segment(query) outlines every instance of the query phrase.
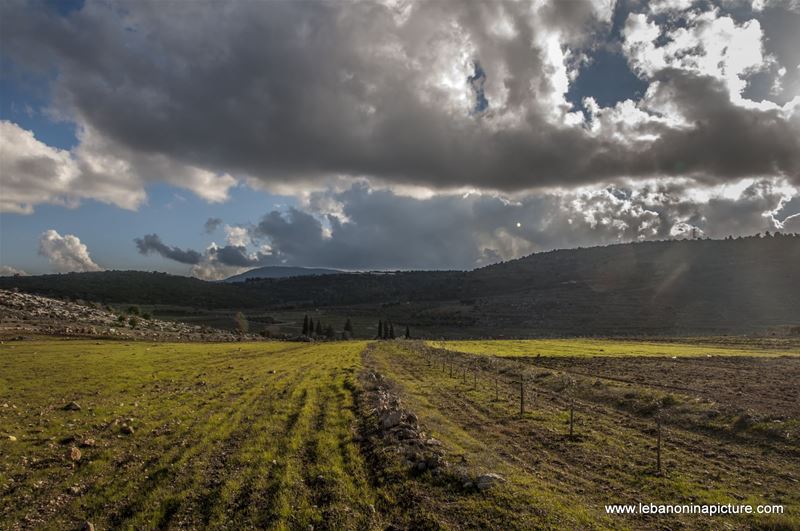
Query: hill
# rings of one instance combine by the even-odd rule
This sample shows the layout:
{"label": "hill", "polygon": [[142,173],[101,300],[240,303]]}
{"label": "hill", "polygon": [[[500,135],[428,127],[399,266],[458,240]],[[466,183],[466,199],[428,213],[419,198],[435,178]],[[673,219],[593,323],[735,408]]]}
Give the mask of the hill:
{"label": "hill", "polygon": [[300,276],[319,275],[325,275],[343,273],[343,271],[334,269],[298,267],[288,266],[265,266],[267,267],[256,268],[225,279],[224,282],[230,283],[241,282],[253,279],[266,278],[284,278]]}
{"label": "hill", "polygon": [[98,301],[192,306],[199,308],[259,309],[279,313],[284,310],[327,308],[328,315],[360,316],[369,321],[382,317],[410,326],[426,336],[465,337],[487,336],[524,337],[561,335],[718,334],[752,332],[800,327],[800,237],[780,235],[729,240],[696,240],[649,242],[547,252],[470,271],[420,271],[384,273],[354,273],[253,280],[225,285],[158,273],[108,272],[0,278],[0,288],[16,288],[50,296],[81,298]]}

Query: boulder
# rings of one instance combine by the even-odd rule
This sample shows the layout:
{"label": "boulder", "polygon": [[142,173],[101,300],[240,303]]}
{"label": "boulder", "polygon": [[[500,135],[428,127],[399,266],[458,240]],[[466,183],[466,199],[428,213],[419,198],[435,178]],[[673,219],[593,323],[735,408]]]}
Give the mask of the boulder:
{"label": "boulder", "polygon": [[402,419],[402,413],[398,410],[393,410],[383,416],[381,422],[384,429],[389,429],[398,425],[399,425]]}
{"label": "boulder", "polygon": [[71,401],[62,408],[63,410],[72,411],[79,411],[82,409],[80,405],[76,402],[75,401]]}

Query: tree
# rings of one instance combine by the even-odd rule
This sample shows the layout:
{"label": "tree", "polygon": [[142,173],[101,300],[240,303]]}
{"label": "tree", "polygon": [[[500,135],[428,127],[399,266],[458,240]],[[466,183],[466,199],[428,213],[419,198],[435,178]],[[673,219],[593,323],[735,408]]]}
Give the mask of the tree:
{"label": "tree", "polygon": [[386,340],[389,338],[389,323],[388,321],[384,324],[383,331],[383,339]]}
{"label": "tree", "polygon": [[381,320],[379,320],[378,327],[377,339],[382,339],[383,337],[383,324]]}
{"label": "tree", "polygon": [[334,329],[332,325],[328,325],[325,330],[325,334],[326,338],[331,339],[335,338],[335,333]]}
{"label": "tree", "polygon": [[302,331],[302,335],[307,336],[309,335],[309,318],[307,314],[306,314],[304,318]]}
{"label": "tree", "polygon": [[405,329],[405,332],[404,336],[406,339],[410,339],[411,338],[410,334],[410,330],[408,324]]}
{"label": "tree", "polygon": [[314,325],[313,318],[309,318],[309,324],[308,333],[309,337],[313,335],[314,333]]}
{"label": "tree", "polygon": [[390,323],[389,334],[389,339],[395,339],[395,335],[394,328],[392,323]]}
{"label": "tree", "polygon": [[316,326],[315,334],[318,336],[322,336],[323,334],[323,328],[321,322],[321,320],[318,320]]}
{"label": "tree", "polygon": [[249,329],[249,323],[245,316],[242,312],[237,312],[234,319],[236,326],[238,332],[243,333],[247,333]]}
{"label": "tree", "polygon": [[353,327],[350,318],[347,318],[346,322],[343,329],[344,331],[350,333],[352,336],[353,332]]}

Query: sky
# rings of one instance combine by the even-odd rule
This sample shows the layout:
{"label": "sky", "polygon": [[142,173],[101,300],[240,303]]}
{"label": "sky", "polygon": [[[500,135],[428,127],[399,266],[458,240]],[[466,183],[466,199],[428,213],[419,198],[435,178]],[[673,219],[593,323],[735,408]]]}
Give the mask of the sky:
{"label": "sky", "polygon": [[469,269],[550,249],[697,236],[719,238],[769,231],[800,232],[800,0],[612,0],[288,2],[5,0],[0,3],[0,275],[116,269],[158,270],[212,280],[266,265],[330,267],[348,270]]}

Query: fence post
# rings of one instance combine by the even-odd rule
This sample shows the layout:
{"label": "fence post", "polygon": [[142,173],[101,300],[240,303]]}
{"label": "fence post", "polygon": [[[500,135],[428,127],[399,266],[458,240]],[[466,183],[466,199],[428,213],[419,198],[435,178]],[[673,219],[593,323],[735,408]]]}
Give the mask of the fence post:
{"label": "fence post", "polygon": [[657,436],[656,455],[656,464],[657,474],[660,475],[661,473],[661,442],[662,438],[661,427],[662,424],[661,419],[661,408],[659,407],[656,413],[656,420],[657,428],[656,432]]}
{"label": "fence post", "polygon": [[573,439],[574,433],[574,399],[571,399],[570,402],[569,426],[569,437]]}

